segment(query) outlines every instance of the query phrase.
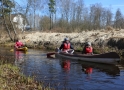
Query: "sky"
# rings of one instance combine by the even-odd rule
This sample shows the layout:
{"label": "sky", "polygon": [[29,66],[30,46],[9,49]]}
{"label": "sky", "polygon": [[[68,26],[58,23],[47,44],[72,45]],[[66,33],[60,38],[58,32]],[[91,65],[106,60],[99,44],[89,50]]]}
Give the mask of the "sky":
{"label": "sky", "polygon": [[[120,8],[121,13],[124,15],[124,0],[83,0],[85,5],[87,6],[85,7],[88,7],[93,4],[99,3],[103,6],[101,7],[110,8],[110,6],[113,13],[114,14],[115,14],[117,9]],[[16,0],[15,1],[19,3],[17,4],[21,4],[20,5],[24,3],[25,0]]]}

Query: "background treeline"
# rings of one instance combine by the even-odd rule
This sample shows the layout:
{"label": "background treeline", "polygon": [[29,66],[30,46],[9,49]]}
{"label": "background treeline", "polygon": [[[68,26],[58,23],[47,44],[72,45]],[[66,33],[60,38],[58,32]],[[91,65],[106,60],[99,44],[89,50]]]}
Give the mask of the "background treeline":
{"label": "background treeline", "polygon": [[[113,28],[118,29],[123,29],[124,27],[124,17],[119,8],[118,8],[114,14],[112,11],[112,7],[107,6],[109,7],[107,8],[102,6],[102,4],[98,3],[87,6],[85,4],[83,0],[19,0],[24,3],[17,3],[16,0],[0,0],[0,5],[2,1],[10,2],[14,3],[15,6],[13,7],[9,7],[11,8],[11,12],[12,14],[16,13],[20,13],[24,14],[27,18],[29,22],[29,24],[33,31],[34,30],[38,30],[47,31],[49,30],[59,32],[77,32],[85,30],[94,30],[109,29]],[[1,5],[0,9],[2,12],[2,8],[3,8]]]}

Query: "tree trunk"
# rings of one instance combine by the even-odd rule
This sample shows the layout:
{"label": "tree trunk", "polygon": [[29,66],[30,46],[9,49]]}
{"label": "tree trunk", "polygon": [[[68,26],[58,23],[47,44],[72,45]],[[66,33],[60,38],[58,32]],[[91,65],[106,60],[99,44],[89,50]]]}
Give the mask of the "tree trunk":
{"label": "tree trunk", "polygon": [[5,26],[7,30],[9,36],[12,42],[13,41],[14,41],[11,36],[10,31],[7,24],[6,25],[5,15],[3,15],[3,18]]}
{"label": "tree trunk", "polygon": [[9,13],[9,20],[11,25],[14,32],[14,40],[16,38],[17,34],[13,24],[11,20],[11,13]]}
{"label": "tree trunk", "polygon": [[52,18],[50,13],[50,29],[51,31],[52,23]]}
{"label": "tree trunk", "polygon": [[9,36],[12,42],[13,41],[14,41],[11,36],[10,31],[8,27],[5,19],[4,11],[3,7],[4,9],[3,4],[3,0],[2,1],[2,7],[3,19],[5,26],[7,30]]}

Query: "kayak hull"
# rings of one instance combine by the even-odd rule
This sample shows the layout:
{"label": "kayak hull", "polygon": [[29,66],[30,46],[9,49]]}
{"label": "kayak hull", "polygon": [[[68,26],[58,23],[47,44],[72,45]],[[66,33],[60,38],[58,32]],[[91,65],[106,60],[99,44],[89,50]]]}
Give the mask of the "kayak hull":
{"label": "kayak hull", "polygon": [[115,52],[108,52],[110,53],[98,54],[89,55],[83,54],[74,54],[60,53],[55,53],[55,57],[62,58],[66,58],[71,59],[84,61],[91,62],[99,63],[112,64],[117,64],[120,60],[120,59],[119,55]]}
{"label": "kayak hull", "polygon": [[29,49],[26,47],[21,47],[23,48],[14,49],[17,51],[27,51]]}

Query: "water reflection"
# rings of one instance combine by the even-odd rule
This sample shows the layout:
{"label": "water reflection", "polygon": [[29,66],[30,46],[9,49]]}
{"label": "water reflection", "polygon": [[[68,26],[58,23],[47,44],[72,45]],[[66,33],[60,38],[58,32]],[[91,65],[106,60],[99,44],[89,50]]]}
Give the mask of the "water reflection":
{"label": "water reflection", "polygon": [[92,74],[93,68],[92,67],[88,67],[84,68],[84,66],[82,70],[83,72],[84,70],[85,74]]}
{"label": "water reflection", "polygon": [[[71,60],[65,59],[59,58],[61,59],[55,58],[56,59],[47,58],[46,53],[46,51],[37,50],[33,49],[29,49],[27,54],[26,54],[23,52],[18,51],[16,52],[10,52],[8,49],[3,51],[4,48],[3,47],[0,51],[1,52],[1,56],[5,56],[6,54],[6,57],[10,58],[10,56],[14,55],[15,59],[9,60],[10,61],[14,60],[15,64],[19,65],[20,68],[22,73],[27,76],[34,76],[35,80],[39,81],[40,82],[45,82],[46,86],[48,86],[48,85],[53,87],[57,89],[55,90],[103,90],[107,89],[107,90],[111,89],[118,90],[123,90],[124,86],[124,68],[120,69],[120,65],[119,68],[113,65],[95,64],[97,63],[80,62],[76,60]],[[120,76],[117,76],[118,75]]]}
{"label": "water reflection", "polygon": [[27,52],[19,51],[14,51],[15,59],[15,65],[19,66],[20,65],[24,62],[25,58],[24,60],[24,54]]}
{"label": "water reflection", "polygon": [[86,72],[84,73],[91,74],[92,73],[92,69],[97,69],[99,73],[100,72],[104,72],[109,75],[115,76],[120,75],[120,71],[119,67],[115,65],[103,64],[96,63],[84,62],[80,62],[82,66],[82,70]]}
{"label": "water reflection", "polygon": [[60,64],[61,62],[61,67],[67,72],[69,72],[70,68],[70,60],[61,60]]}

